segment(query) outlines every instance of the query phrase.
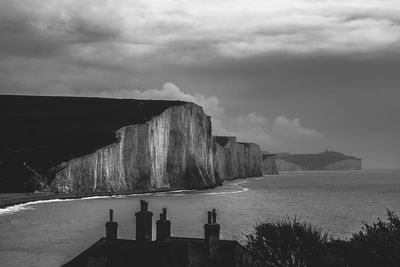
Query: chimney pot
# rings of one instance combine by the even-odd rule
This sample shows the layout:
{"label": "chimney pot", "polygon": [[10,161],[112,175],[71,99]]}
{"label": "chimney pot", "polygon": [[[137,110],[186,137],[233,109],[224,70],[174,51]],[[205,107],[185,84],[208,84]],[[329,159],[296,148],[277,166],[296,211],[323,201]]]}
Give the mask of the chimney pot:
{"label": "chimney pot", "polygon": [[110,242],[117,240],[117,230],[118,226],[117,222],[114,222],[113,219],[113,209],[110,209],[109,211],[110,221],[106,222],[106,239],[109,243]]}
{"label": "chimney pot", "polygon": [[144,201],[145,200],[140,200],[141,207],[140,211],[135,213],[136,219],[136,240],[143,241],[151,241],[152,239],[152,219],[153,213],[149,211],[148,210],[148,202]]}
{"label": "chimney pot", "polygon": [[216,223],[216,211],[214,208],[212,211],[208,211],[208,223],[204,225],[206,246],[207,246],[210,257],[214,258],[217,254],[218,250],[218,245],[220,237],[220,225]]}
{"label": "chimney pot", "polygon": [[156,237],[157,241],[163,241],[167,238],[171,236],[171,223],[168,219],[167,221],[167,209],[163,207],[163,211],[160,215],[160,219],[156,222]]}
{"label": "chimney pot", "polygon": [[140,211],[147,211],[148,209],[147,203],[148,204],[145,200],[140,200],[140,202],[141,206]]}
{"label": "chimney pot", "polygon": [[213,209],[212,212],[212,223],[216,223],[216,218],[217,214],[216,213],[216,209]]}

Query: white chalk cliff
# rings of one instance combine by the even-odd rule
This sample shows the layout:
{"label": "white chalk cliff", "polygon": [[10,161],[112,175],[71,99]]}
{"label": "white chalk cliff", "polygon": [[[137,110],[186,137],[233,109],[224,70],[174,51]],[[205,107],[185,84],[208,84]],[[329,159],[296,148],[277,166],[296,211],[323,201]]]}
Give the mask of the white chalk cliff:
{"label": "white chalk cliff", "polygon": [[57,172],[51,186],[61,192],[109,192],[126,191],[140,188],[145,189],[201,188],[208,188],[221,184],[221,180],[214,176],[214,164],[210,117],[205,114],[200,106],[192,103],[186,103],[169,107],[160,114],[141,124],[127,125],[116,131],[116,141],[85,156],[74,158],[61,164],[61,170]]}

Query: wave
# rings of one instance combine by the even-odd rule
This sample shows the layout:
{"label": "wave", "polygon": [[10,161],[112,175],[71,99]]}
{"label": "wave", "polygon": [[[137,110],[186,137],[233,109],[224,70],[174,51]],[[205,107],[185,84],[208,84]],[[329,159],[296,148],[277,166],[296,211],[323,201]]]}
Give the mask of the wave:
{"label": "wave", "polygon": [[28,210],[32,210],[34,209],[28,206],[26,202],[25,204],[20,204],[12,206],[5,208],[0,209],[0,215],[6,215],[15,213],[21,211]]}
{"label": "wave", "polygon": [[196,195],[218,195],[235,194],[247,192],[250,189],[241,185],[249,182],[245,179],[238,179],[236,180],[227,182],[225,185],[232,188],[230,190],[214,192],[210,192],[198,191],[200,192]]}
{"label": "wave", "polygon": [[149,195],[157,197],[157,196],[174,195],[178,195],[192,192],[196,192],[198,190],[191,190],[185,189],[187,190],[176,190],[159,192],[155,192],[137,193],[128,194],[118,195],[113,195],[108,197],[115,198],[120,198],[118,199],[134,197],[139,196],[147,196]]}
{"label": "wave", "polygon": [[161,192],[153,192],[139,193],[125,194],[102,196],[93,196],[80,198],[62,199],[57,199],[41,200],[33,201],[21,204],[18,204],[4,208],[0,208],[0,215],[8,215],[23,211],[31,210],[35,210],[34,205],[47,203],[62,202],[66,202],[82,200],[107,199],[122,199],[141,196],[151,196],[155,197],[168,196],[186,196],[190,194],[197,195],[215,195],[236,194],[246,192],[250,189],[247,188],[240,185],[247,182],[244,178],[239,180],[235,180],[235,182],[231,182],[226,186],[231,186],[235,190],[230,190],[215,192],[209,192],[202,190],[177,190]]}
{"label": "wave", "polygon": [[217,195],[234,194],[246,192],[250,189],[247,188],[240,185],[248,182],[244,179],[239,179],[241,180],[230,181],[226,186],[230,187],[234,187],[230,190],[227,190],[214,192],[210,192],[210,190],[215,190],[217,189],[203,190],[198,190],[194,189],[190,190],[179,190],[151,193],[132,194],[128,195],[121,195],[113,196],[111,197],[120,198],[126,198],[145,195],[150,195],[154,197],[168,196],[177,197],[192,195]]}
{"label": "wave", "polygon": [[77,200],[79,199],[52,199],[50,200],[39,200],[15,205],[0,209],[0,215],[7,215],[16,213],[22,211],[31,210],[35,210],[32,206],[32,205],[45,203],[58,202],[64,202]]}
{"label": "wave", "polygon": [[242,188],[242,189],[235,191],[231,191],[215,192],[201,193],[197,195],[221,195],[232,194],[236,194],[246,192],[250,189],[246,188]]}
{"label": "wave", "polygon": [[31,210],[35,210],[34,205],[46,203],[62,202],[66,202],[82,200],[108,199],[114,199],[112,198],[120,199],[132,197],[137,196],[148,196],[146,195],[160,196],[165,195],[171,193],[181,193],[188,192],[194,190],[174,190],[176,191],[160,192],[135,193],[126,195],[116,195],[98,196],[94,196],[78,198],[62,199],[58,199],[40,200],[28,202],[11,206],[4,208],[0,208],[0,215],[8,215],[23,211]]}

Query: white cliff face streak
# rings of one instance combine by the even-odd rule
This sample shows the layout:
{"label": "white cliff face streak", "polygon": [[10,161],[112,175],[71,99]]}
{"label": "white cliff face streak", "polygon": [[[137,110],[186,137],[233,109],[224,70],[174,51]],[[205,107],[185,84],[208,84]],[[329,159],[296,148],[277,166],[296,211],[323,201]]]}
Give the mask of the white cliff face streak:
{"label": "white cliff face streak", "polygon": [[244,144],[244,164],[245,176],[248,177],[257,176],[261,176],[263,175],[262,166],[263,166],[262,161],[262,152],[260,148],[257,144],[251,143],[242,143],[243,146]]}
{"label": "white cliff face streak", "polygon": [[270,175],[279,174],[277,164],[277,158],[275,154],[263,154],[263,174],[266,175]]}
{"label": "white cliff face streak", "polygon": [[303,170],[303,167],[300,166],[283,159],[279,159],[278,157],[277,162],[278,170],[281,171],[299,171]]}
{"label": "white cliff face streak", "polygon": [[262,152],[260,148],[257,144],[249,143],[237,143],[235,137],[219,136],[214,136],[214,142],[215,164],[216,174],[223,180],[228,180],[248,177],[263,176],[263,167]]}
{"label": "white cliff face streak", "polygon": [[361,170],[362,168],[362,164],[360,159],[346,159],[344,160],[338,161],[327,165],[321,168],[321,170]]}
{"label": "white cliff face streak", "polygon": [[70,160],[62,164],[64,168],[56,174],[52,187],[61,192],[116,192],[137,189],[192,188],[206,188],[218,185],[222,182],[214,177],[213,156],[210,118],[204,114],[201,107],[191,103],[187,103],[170,107],[159,115],[142,124],[130,125],[120,128],[117,132],[117,142],[102,148],[88,155]]}

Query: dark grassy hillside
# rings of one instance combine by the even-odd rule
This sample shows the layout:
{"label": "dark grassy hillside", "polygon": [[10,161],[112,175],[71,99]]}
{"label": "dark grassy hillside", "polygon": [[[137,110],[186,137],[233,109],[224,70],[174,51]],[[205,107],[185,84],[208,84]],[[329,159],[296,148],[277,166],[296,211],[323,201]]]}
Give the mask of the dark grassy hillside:
{"label": "dark grassy hillside", "polygon": [[180,101],[164,101],[121,99],[91,98],[85,97],[53,97],[0,95],[0,192],[7,192],[28,191],[33,190],[33,179],[36,172],[51,179],[51,175],[55,170],[50,168],[66,160],[87,154],[101,147],[115,142],[115,131],[126,125],[144,123],[154,116],[158,115],[168,107],[185,103]]}
{"label": "dark grassy hillside", "polygon": [[279,159],[283,159],[290,162],[300,166],[307,170],[313,170],[322,168],[322,167],[332,163],[347,159],[359,159],[352,156],[347,156],[341,153],[333,151],[326,151],[318,154],[291,154],[283,153],[277,154]]}
{"label": "dark grassy hillside", "polygon": [[223,147],[228,143],[229,140],[230,139],[224,136],[215,136],[215,139],[218,144]]}
{"label": "dark grassy hillside", "polygon": [[276,154],[272,154],[268,153],[269,154],[263,153],[262,157],[263,155],[263,160],[265,160],[267,158],[276,156]]}

